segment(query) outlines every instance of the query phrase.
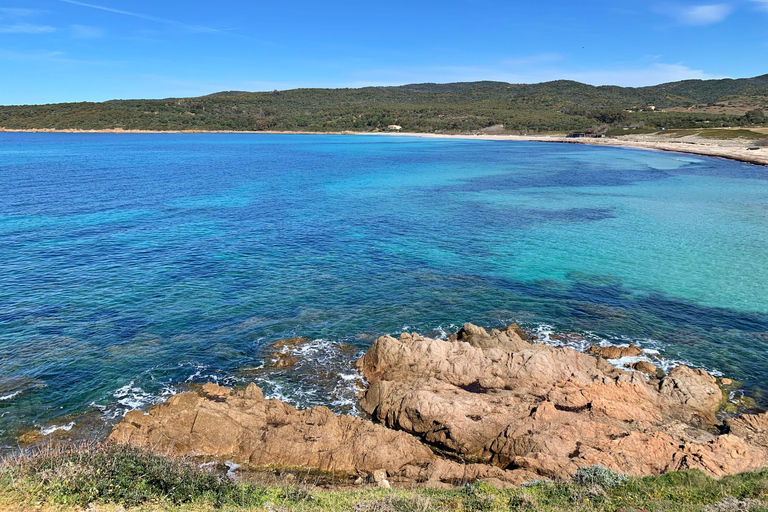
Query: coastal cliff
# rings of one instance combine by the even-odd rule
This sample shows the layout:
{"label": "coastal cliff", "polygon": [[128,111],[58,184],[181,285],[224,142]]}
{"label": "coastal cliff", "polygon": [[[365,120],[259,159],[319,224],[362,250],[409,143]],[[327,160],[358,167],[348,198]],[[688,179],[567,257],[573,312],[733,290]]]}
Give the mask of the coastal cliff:
{"label": "coastal cliff", "polygon": [[356,364],[368,383],[359,403],[375,422],[345,415],[336,415],[323,406],[301,411],[277,400],[267,400],[255,383],[237,392],[209,383],[198,392],[183,393],[145,412],[132,411],[112,431],[109,441],[153,448],[171,453],[227,457],[252,466],[296,466],[375,477],[378,482],[443,486],[459,482],[482,480],[503,488],[542,478],[569,479],[581,468],[598,465],[633,476],[652,475],[695,468],[717,477],[768,466],[768,414],[745,415],[718,423],[716,413],[724,402],[724,394],[717,380],[703,371],[679,366],[665,375],[618,369],[601,356],[529,341],[517,326],[490,331],[468,324],[448,340],[432,339],[415,334],[380,337]]}

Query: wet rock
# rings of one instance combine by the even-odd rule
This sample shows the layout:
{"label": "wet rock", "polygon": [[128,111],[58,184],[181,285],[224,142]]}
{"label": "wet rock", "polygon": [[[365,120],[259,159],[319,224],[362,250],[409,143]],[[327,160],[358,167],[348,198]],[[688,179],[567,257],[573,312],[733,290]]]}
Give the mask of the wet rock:
{"label": "wet rock", "polygon": [[652,375],[655,375],[659,372],[656,366],[646,361],[639,361],[627,366],[631,367],[630,368],[640,372]]}
{"label": "wet rock", "polygon": [[631,344],[627,347],[614,346],[602,347],[591,346],[587,351],[588,354],[595,355],[608,359],[619,359],[625,357],[635,357],[642,354],[642,349],[633,344]]}
{"label": "wet rock", "polygon": [[280,353],[276,354],[273,354],[273,361],[271,367],[275,369],[280,369],[289,368],[295,366],[298,362],[298,358],[290,354],[284,353]]}
{"label": "wet rock", "polygon": [[272,350],[269,355],[269,359],[271,360],[270,367],[274,369],[279,369],[290,368],[296,366],[299,360],[292,351],[311,341],[310,339],[302,337],[296,337],[294,338],[279,340],[272,345]]}
{"label": "wet rock", "polygon": [[[450,341],[430,339],[414,334],[402,334],[398,340],[389,336],[379,338],[357,364],[370,384],[361,401],[362,408],[388,427],[405,430],[438,447],[475,462],[457,469],[448,461],[436,461],[417,477],[428,480],[436,473],[443,482],[448,474],[473,479],[495,478],[507,482],[522,482],[540,477],[569,479],[579,467],[599,465],[630,475],[647,475],[694,467],[714,475],[735,473],[766,465],[766,449],[751,445],[738,436],[716,435],[714,414],[723,398],[715,379],[704,372],[680,366],[661,380],[648,381],[642,374],[615,369],[602,357],[595,357],[567,348],[516,342],[513,347],[486,340],[509,338],[507,331],[488,331],[468,324]],[[616,347],[636,356],[638,347]]]}
{"label": "wet rock", "polygon": [[309,338],[303,337],[296,337],[292,338],[279,340],[273,343],[272,347],[277,350],[286,348],[290,349],[297,348],[311,341]]}
{"label": "wet rock", "polygon": [[20,447],[24,447],[32,445],[42,441],[45,437],[39,429],[34,429],[23,433],[17,437],[17,441]]}

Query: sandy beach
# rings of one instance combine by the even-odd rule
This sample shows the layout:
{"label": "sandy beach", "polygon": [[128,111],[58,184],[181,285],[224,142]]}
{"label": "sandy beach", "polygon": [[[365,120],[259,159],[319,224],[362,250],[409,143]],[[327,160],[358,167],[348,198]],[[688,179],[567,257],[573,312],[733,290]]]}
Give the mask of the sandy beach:
{"label": "sandy beach", "polygon": [[695,136],[690,136],[673,139],[669,137],[654,135],[633,135],[618,137],[594,138],[568,138],[562,135],[492,135],[488,134],[466,135],[433,134],[415,133],[399,133],[395,134],[381,133],[381,135],[404,135],[434,138],[457,138],[468,139],[547,142],[635,148],[642,149],[694,154],[698,155],[730,159],[759,165],[768,166],[768,147],[761,147],[757,149],[747,149],[756,147],[751,142],[740,139],[719,140]]}
{"label": "sandy beach", "polygon": [[584,144],[588,145],[622,147],[683,153],[730,159],[759,165],[768,166],[768,147],[757,148],[749,141],[742,139],[714,139],[695,136],[688,136],[675,138],[663,135],[630,135],[619,137],[591,138],[568,138],[563,135],[546,135],[466,134],[416,133],[408,132],[312,132],[290,131],[206,131],[202,130],[172,131],[129,130],[117,129],[95,130],[62,130],[46,129],[20,130],[0,128],[0,132],[47,133],[108,133],[131,134],[185,134],[223,133],[254,134],[351,135],[408,136],[430,138],[450,138],[484,140],[521,141]]}

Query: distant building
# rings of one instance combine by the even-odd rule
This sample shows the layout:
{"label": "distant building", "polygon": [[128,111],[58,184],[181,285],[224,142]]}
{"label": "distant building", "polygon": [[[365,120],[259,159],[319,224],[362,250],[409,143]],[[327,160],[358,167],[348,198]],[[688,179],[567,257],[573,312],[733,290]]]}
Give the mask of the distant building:
{"label": "distant building", "polygon": [[402,129],[403,128],[399,125],[388,125],[387,129],[390,130],[398,131]]}

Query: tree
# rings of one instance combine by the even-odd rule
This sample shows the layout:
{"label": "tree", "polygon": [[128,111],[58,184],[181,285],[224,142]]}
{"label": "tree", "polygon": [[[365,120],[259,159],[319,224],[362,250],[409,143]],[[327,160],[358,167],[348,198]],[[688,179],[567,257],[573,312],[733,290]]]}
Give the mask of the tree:
{"label": "tree", "polygon": [[756,108],[745,113],[745,118],[748,123],[753,124],[765,124],[768,120],[763,110],[759,108]]}
{"label": "tree", "polygon": [[616,109],[602,109],[590,112],[589,116],[602,123],[609,124],[624,122],[629,119],[629,115],[627,111]]}

